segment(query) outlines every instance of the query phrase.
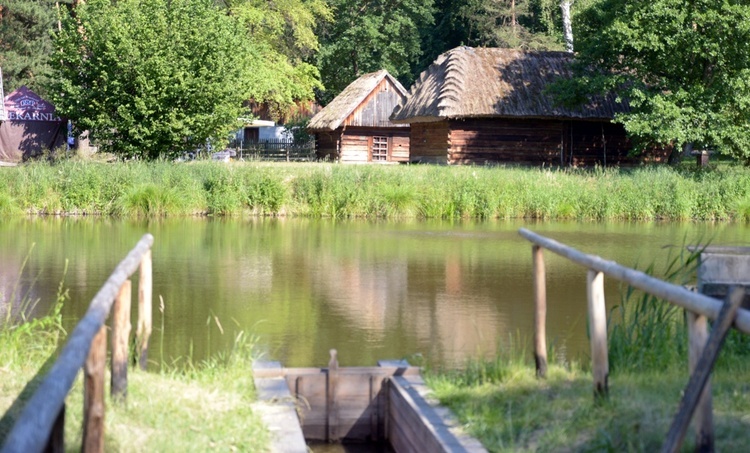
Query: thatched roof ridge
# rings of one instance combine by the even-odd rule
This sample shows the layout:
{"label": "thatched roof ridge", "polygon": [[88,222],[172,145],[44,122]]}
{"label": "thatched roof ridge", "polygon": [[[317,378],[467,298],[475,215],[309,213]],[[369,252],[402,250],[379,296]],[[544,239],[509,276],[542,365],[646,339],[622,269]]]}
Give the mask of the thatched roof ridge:
{"label": "thatched roof ridge", "polygon": [[392,83],[402,96],[406,96],[407,91],[399,81],[392,76],[385,70],[381,70],[376,72],[366,74],[361,76],[349,85],[324,108],[313,117],[308,125],[308,130],[331,131],[337,129],[368,96],[380,83],[383,79],[387,78]]}
{"label": "thatched roof ridge", "polygon": [[628,111],[627,103],[616,102],[614,96],[592,98],[588,104],[574,109],[558,106],[545,90],[549,84],[562,77],[571,77],[572,54],[561,52],[528,52],[511,49],[489,48],[474,48],[462,46],[451,50],[439,56],[420,76],[411,89],[405,100],[394,110],[390,120],[395,123],[429,122],[452,118],[498,117],[536,118],[607,119],[612,119],[616,113]]}

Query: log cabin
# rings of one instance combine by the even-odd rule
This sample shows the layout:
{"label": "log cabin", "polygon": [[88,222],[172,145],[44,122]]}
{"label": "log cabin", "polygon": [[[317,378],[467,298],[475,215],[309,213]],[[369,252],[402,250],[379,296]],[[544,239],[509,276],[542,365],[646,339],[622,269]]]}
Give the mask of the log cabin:
{"label": "log cabin", "polygon": [[474,48],[462,46],[442,54],[422,73],[405,98],[395,109],[390,118],[393,123],[411,125],[410,161],[449,164],[474,164],[501,163],[531,165],[586,166],[631,165],[646,160],[666,160],[666,150],[655,150],[640,156],[629,155],[632,147],[622,126],[612,121],[616,114],[630,110],[627,102],[618,102],[614,95],[590,98],[588,103],[577,108],[568,108],[556,104],[546,88],[557,79],[571,76],[572,54],[563,52],[527,52],[519,50],[494,48]]}
{"label": "log cabin", "polygon": [[394,108],[406,96],[407,92],[400,82],[383,69],[360,77],[348,86],[324,108],[313,117],[308,126],[308,131],[316,136],[316,157],[347,163],[369,163],[409,162],[409,124],[394,124],[388,119]]}

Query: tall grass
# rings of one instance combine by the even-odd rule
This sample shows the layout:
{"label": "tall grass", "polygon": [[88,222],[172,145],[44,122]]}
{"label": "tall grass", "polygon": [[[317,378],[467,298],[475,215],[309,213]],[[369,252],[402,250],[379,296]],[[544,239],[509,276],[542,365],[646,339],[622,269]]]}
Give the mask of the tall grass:
{"label": "tall grass", "polygon": [[500,167],[380,166],[350,166],[326,163],[309,164],[248,162],[227,164],[210,162],[176,163],[161,161],[154,162],[100,163],[80,161],[63,161],[56,163],[34,163],[3,169],[0,184],[0,216],[18,215],[23,212],[43,214],[114,215],[132,217],[149,217],[195,215],[235,216],[240,215],[280,215],[341,218],[355,217],[394,218],[408,217],[449,219],[466,218],[486,219],[497,218],[573,219],[592,220],[750,220],[750,168],[734,166],[698,170],[657,166],[628,169],[567,169]]}
{"label": "tall grass", "polygon": [[[231,351],[215,355],[199,363],[188,360],[181,367],[163,365],[158,373],[148,373],[135,370],[128,375],[128,404],[117,404],[106,395],[105,446],[106,451],[134,452],[149,451],[173,452],[196,451],[268,451],[269,434],[252,407],[255,397],[252,368],[255,339],[240,332],[236,337]],[[30,398],[37,382],[42,378],[54,361],[56,350],[67,335],[62,326],[62,307],[69,294],[61,283],[58,289],[57,302],[48,315],[32,317],[28,314],[38,301],[28,297],[31,292],[21,295],[16,293],[18,285],[7,294],[0,294],[0,308],[6,307],[0,319],[0,415],[0,446],[4,442],[25,402]],[[83,380],[80,374],[67,398],[65,427],[66,451],[80,450],[82,439]]]}

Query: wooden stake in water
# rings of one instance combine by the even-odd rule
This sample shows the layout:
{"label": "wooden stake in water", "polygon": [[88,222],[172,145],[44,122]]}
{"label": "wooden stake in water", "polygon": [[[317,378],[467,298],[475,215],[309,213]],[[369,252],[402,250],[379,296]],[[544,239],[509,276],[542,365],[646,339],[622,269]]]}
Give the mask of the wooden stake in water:
{"label": "wooden stake in water", "polygon": [[335,442],[339,440],[338,433],[338,409],[336,400],[339,366],[337,358],[337,349],[330,349],[330,360],[328,366],[327,404],[328,414],[328,442]]}
{"label": "wooden stake in water", "polygon": [[532,252],[534,279],[535,325],[534,337],[535,359],[537,377],[546,378],[547,366],[546,325],[546,277],[543,250],[540,246],[534,245],[532,248]]}

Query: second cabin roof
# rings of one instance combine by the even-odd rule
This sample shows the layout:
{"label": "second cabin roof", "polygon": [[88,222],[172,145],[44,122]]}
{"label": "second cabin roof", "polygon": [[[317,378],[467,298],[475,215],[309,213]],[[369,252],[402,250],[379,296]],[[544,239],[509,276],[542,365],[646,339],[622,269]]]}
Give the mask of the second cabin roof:
{"label": "second cabin roof", "polygon": [[349,85],[324,108],[313,117],[308,125],[308,130],[332,131],[340,127],[351,114],[359,107],[378,86],[386,78],[396,89],[401,97],[406,96],[407,92],[401,83],[385,70],[381,70],[376,72],[366,74],[361,76]]}
{"label": "second cabin roof", "polygon": [[554,80],[571,77],[572,54],[562,52],[528,52],[512,49],[490,48],[474,48],[462,46],[451,50],[439,56],[428,69],[422,72],[404,101],[397,106],[390,119],[393,123],[430,122],[453,118],[501,117],[534,118],[612,119],[616,113],[629,110],[626,103],[616,101],[615,96],[591,97],[587,103],[577,108],[568,108],[555,104],[553,96],[545,91]]}

